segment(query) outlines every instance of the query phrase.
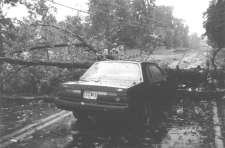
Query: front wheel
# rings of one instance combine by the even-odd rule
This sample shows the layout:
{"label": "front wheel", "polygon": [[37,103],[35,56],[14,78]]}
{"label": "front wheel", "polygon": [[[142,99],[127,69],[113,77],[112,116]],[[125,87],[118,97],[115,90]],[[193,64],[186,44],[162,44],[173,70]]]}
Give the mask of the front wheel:
{"label": "front wheel", "polygon": [[84,113],[80,113],[75,111],[73,111],[73,116],[78,120],[76,121],[87,120],[88,118],[88,114]]}

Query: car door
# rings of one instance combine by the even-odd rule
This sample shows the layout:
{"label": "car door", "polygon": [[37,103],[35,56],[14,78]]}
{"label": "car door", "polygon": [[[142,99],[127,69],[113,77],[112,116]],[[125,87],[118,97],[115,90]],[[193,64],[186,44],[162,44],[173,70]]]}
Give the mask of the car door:
{"label": "car door", "polygon": [[148,88],[149,96],[152,98],[150,99],[155,101],[158,100],[158,101],[162,99],[161,98],[163,93],[164,86],[166,79],[166,77],[162,70],[160,69],[158,65],[150,63],[146,65],[146,71],[148,87],[150,88]]}

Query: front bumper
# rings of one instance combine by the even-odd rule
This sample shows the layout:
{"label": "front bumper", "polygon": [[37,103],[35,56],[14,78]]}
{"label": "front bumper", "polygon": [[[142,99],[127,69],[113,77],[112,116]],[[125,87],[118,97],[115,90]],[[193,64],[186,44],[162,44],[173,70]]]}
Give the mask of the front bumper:
{"label": "front bumper", "polygon": [[111,105],[95,104],[83,102],[75,102],[59,99],[61,98],[56,98],[55,101],[56,106],[62,109],[73,111],[75,110],[86,111],[102,111],[119,112],[123,112],[127,111],[128,107],[128,105]]}

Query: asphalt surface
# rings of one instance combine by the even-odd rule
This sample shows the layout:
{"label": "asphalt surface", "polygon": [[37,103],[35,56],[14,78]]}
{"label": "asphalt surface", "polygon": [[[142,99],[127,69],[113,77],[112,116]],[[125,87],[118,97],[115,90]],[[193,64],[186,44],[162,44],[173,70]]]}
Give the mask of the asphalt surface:
{"label": "asphalt surface", "polygon": [[53,105],[55,104],[45,103],[41,101],[18,100],[9,100],[1,99],[0,97],[0,137],[12,132],[25,126],[34,123],[38,120],[42,118],[48,117],[48,116],[60,111]]}
{"label": "asphalt surface", "polygon": [[[162,148],[182,148],[180,147],[189,148],[215,148],[212,116],[212,103],[208,101],[193,100],[184,96],[170,108],[163,111],[164,113],[159,116],[157,122],[147,127],[135,127],[134,129],[130,129],[128,125],[125,121],[102,121],[99,123],[86,126],[84,125],[78,126],[75,118],[68,116],[60,120],[49,126],[39,130],[24,138],[19,140],[14,139],[13,137],[9,139],[10,143],[11,144],[5,147],[10,148],[72,148],[76,147],[81,148],[85,147],[86,148],[108,148],[115,147],[119,148],[128,147],[143,148],[147,147]],[[54,106],[49,105],[48,109],[52,108],[56,112]],[[6,122],[1,122],[3,127]],[[12,121],[16,124],[18,122]],[[15,125],[12,127],[19,127]]]}

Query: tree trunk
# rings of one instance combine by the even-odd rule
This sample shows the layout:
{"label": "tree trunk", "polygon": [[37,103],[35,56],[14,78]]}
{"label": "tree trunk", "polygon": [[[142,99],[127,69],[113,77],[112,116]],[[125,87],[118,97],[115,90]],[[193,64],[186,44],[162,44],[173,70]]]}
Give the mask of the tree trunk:
{"label": "tree trunk", "polygon": [[[43,50],[44,49],[45,50],[49,48],[53,49],[52,48],[58,49],[56,48],[68,47],[72,46],[79,47],[85,47],[87,46],[83,43],[76,43],[72,44],[64,43],[60,43],[62,44],[48,45],[44,45],[32,47],[29,49],[28,50],[28,51]],[[14,51],[10,54],[14,54],[24,52],[24,50],[16,50],[18,51]]]}
{"label": "tree trunk", "polygon": [[216,57],[220,50],[221,52],[222,48],[219,48],[213,52],[211,60],[212,65],[215,71],[217,68],[217,66],[215,62]]}
{"label": "tree trunk", "polygon": [[67,63],[57,62],[41,61],[28,61],[17,59],[10,58],[6,57],[0,57],[0,63],[3,62],[8,63],[13,65],[17,65],[32,66],[55,66],[61,68],[85,68],[85,69],[89,67],[92,63],[91,62],[79,63],[80,62],[72,63]]}
{"label": "tree trunk", "polygon": [[[4,56],[4,52],[3,41],[3,36],[4,35],[0,34],[0,56],[3,57]],[[3,62],[0,61],[0,75],[1,77],[1,73],[3,72],[3,68],[2,65],[3,67]],[[0,92],[4,91],[3,90],[3,85],[5,84],[0,84]],[[0,24],[0,26],[0,33],[2,29],[1,26]],[[1,12],[0,14],[1,16]],[[0,79],[1,79],[1,78],[0,77]]]}

